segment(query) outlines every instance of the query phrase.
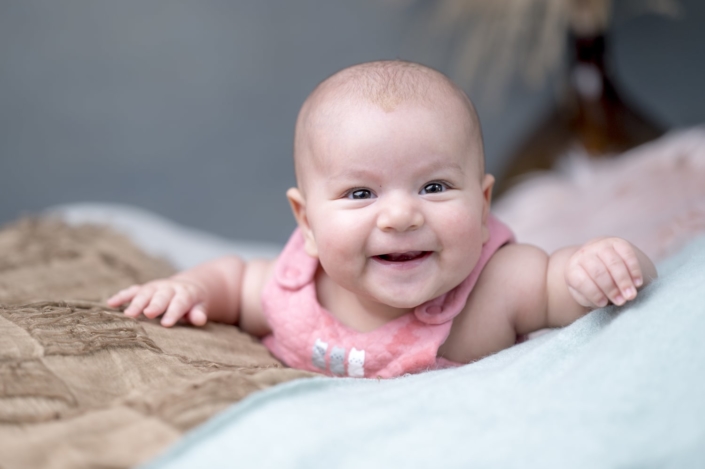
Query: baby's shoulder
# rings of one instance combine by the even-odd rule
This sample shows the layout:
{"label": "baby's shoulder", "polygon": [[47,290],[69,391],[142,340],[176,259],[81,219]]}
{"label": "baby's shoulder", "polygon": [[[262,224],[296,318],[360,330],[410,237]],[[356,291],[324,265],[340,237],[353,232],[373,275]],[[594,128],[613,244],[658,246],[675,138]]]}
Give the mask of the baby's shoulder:
{"label": "baby's shoulder", "polygon": [[539,269],[543,268],[547,265],[548,257],[545,251],[535,246],[529,244],[515,243],[509,243],[497,250],[488,261],[480,277],[498,275],[505,276],[509,273],[513,273],[518,275],[530,273]]}
{"label": "baby's shoulder", "polygon": [[470,294],[462,314],[496,314],[500,312],[512,315],[515,310],[530,301],[536,296],[541,296],[545,288],[546,277],[548,262],[548,255],[538,247],[526,244],[512,243],[500,248],[490,259],[483,269],[474,288]]}
{"label": "baby's shoulder", "polygon": [[548,256],[545,251],[533,245],[516,243],[512,243],[504,246],[494,253],[479,276],[478,281],[471,295],[481,295],[493,298],[500,294],[504,296],[514,293],[524,295],[533,288],[538,288],[545,283],[548,261]]}
{"label": "baby's shoulder", "polygon": [[523,244],[508,244],[497,251],[485,266],[463,309],[453,322],[448,339],[439,350],[439,355],[458,362],[467,363],[509,347],[516,341],[516,319],[524,310],[540,308],[545,301],[545,288],[547,261],[548,257],[545,252],[534,246]]}

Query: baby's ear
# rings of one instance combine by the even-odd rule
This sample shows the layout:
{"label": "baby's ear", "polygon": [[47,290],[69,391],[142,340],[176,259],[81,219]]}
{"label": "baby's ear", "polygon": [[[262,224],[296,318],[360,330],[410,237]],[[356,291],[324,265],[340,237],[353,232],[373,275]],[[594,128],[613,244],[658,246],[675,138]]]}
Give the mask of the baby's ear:
{"label": "baby's ear", "polygon": [[318,257],[318,253],[316,243],[308,219],[306,211],[306,202],[301,191],[297,188],[290,188],[286,194],[291,206],[295,218],[304,238],[305,242],[304,246],[306,253],[313,257]]}
{"label": "baby's ear", "polygon": [[483,198],[484,204],[482,214],[482,224],[483,244],[489,240],[490,235],[487,221],[490,211],[492,195],[492,191],[495,179],[491,174],[485,174],[483,178],[482,185]]}

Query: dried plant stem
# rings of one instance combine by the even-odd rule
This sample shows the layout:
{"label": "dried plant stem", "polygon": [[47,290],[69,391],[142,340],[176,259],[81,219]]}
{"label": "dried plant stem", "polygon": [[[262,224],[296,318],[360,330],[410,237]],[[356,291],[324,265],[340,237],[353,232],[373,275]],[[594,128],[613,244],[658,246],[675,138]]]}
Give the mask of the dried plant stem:
{"label": "dried plant stem", "polygon": [[[613,1],[609,0],[438,0],[429,23],[432,34],[442,36],[454,31],[459,39],[451,73],[457,81],[473,85],[480,84],[484,91],[484,96],[490,103],[498,101],[512,78],[517,75],[523,76],[527,83],[533,86],[541,86],[548,76],[559,67],[564,56],[566,34],[569,29],[583,35],[598,34],[608,28]],[[636,13],[650,12],[675,17],[681,14],[681,7],[677,0],[626,0]]]}

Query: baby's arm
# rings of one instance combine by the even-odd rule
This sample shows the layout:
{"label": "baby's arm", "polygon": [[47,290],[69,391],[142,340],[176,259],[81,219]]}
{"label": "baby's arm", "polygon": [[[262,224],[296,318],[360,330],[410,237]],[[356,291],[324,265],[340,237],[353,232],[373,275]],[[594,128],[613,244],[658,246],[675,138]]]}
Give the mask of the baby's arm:
{"label": "baby's arm", "polygon": [[597,306],[604,306],[608,300],[621,304],[635,297],[637,288],[647,284],[656,276],[656,270],[647,256],[626,241],[615,238],[604,238],[592,241],[581,247],[564,248],[549,256],[540,249],[530,245],[510,244],[495,253],[483,271],[463,311],[454,321],[448,338],[439,351],[439,355],[453,361],[468,363],[513,345],[517,337],[545,328],[564,326],[571,323]]}
{"label": "baby's arm", "polygon": [[252,261],[247,263],[235,256],[228,256],[205,263],[165,279],[156,280],[142,285],[134,285],[117,293],[106,301],[109,306],[115,307],[130,302],[125,311],[126,316],[136,317],[143,313],[148,319],[162,315],[161,324],[169,328],[183,317],[195,325],[204,325],[208,320],[239,325],[244,331],[260,336],[270,332],[262,313],[260,298],[262,289],[272,270],[273,261]]}

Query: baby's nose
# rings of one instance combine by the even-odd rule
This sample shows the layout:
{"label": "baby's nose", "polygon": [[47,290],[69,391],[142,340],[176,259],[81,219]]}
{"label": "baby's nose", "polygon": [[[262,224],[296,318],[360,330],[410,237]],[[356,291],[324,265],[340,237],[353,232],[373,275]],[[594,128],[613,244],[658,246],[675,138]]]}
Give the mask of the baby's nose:
{"label": "baby's nose", "polygon": [[415,230],[421,227],[424,223],[424,216],[418,205],[418,201],[414,200],[413,197],[403,196],[390,197],[383,204],[380,212],[377,218],[377,227],[383,231],[397,231],[402,232]]}

